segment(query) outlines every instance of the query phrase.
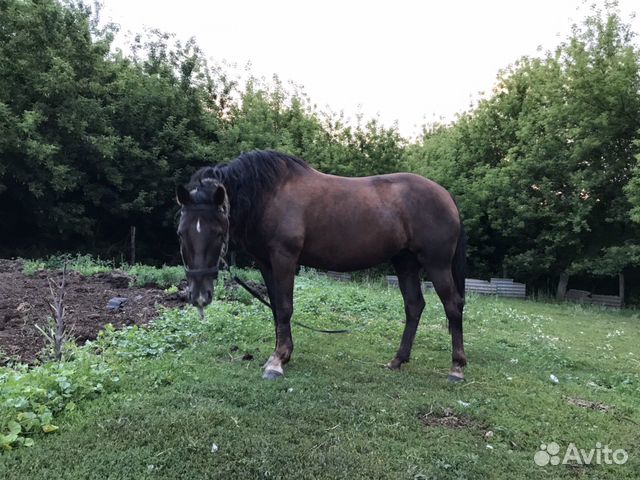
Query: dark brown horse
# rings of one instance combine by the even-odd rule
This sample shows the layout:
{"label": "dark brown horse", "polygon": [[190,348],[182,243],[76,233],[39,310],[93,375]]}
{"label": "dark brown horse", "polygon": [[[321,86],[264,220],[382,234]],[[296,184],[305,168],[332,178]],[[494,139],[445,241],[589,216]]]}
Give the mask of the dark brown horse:
{"label": "dark brown horse", "polygon": [[425,305],[421,289],[421,271],[432,281],[445,310],[452,339],[452,364],[449,380],[463,380],[462,368],[466,363],[463,342],[463,327],[465,245],[463,229],[457,206],[449,193],[435,182],[413,174],[401,173],[359,178],[348,178],[324,174],[315,170],[300,159],[275,151],[256,151],[243,154],[229,163],[201,169],[194,174],[188,187],[178,187],[177,200],[182,208],[178,233],[188,277],[191,303],[201,308],[212,301],[213,279],[217,276],[219,259],[225,252],[229,237],[254,257],[266,284],[274,315],[276,336],[275,350],[264,366],[264,379],[283,376],[283,365],[289,361],[293,348],[290,324],[293,308],[294,279],[297,265],[337,271],[353,271],[391,261],[396,271],[405,306],[406,322],[399,350],[387,366],[395,370],[408,360],[420,318]]}

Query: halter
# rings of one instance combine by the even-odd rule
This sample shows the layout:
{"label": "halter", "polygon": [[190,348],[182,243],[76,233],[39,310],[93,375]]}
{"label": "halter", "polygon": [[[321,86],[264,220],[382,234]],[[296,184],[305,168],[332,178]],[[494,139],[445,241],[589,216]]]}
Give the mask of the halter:
{"label": "halter", "polygon": [[[227,268],[224,258],[227,252],[229,239],[229,230],[228,227],[223,240],[218,261],[215,267],[199,269],[189,269],[184,259],[182,247],[182,241],[180,247],[180,252],[186,278],[196,278],[206,276],[213,276],[214,280],[218,278],[220,266],[222,262],[223,268]],[[190,212],[212,212],[216,208],[211,204],[194,204],[190,205],[181,206],[181,213]],[[229,213],[229,201],[225,189],[225,198],[222,204],[218,207],[218,211],[223,214],[224,218],[228,221]]]}

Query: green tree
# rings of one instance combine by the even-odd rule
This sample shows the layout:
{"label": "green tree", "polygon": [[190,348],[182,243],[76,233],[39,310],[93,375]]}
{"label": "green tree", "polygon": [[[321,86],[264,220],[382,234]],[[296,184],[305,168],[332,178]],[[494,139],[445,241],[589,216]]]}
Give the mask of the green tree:
{"label": "green tree", "polygon": [[[0,221],[6,229],[8,248],[25,247],[55,249],[83,247],[113,254],[121,253],[130,225],[139,225],[152,256],[160,251],[175,252],[175,237],[172,231],[174,206],[172,198],[175,185],[204,163],[214,162],[218,157],[218,136],[233,84],[207,64],[195,42],[174,42],[171,36],[154,31],[137,38],[132,47],[134,54],[127,58],[122,52],[110,53],[113,26],[98,30],[98,15],[80,3],[59,3],[53,0],[25,1],[4,1],[0,5],[0,137],[0,193],[4,207],[0,211]],[[115,244],[117,251],[108,251]]]}
{"label": "green tree", "polygon": [[[495,274],[505,270],[522,278],[562,277],[566,280],[568,274],[595,271],[586,267],[607,252],[633,251],[639,230],[629,223],[630,203],[626,195],[638,148],[636,142],[640,120],[638,52],[632,42],[632,33],[612,8],[602,12],[595,10],[582,27],[575,27],[571,39],[541,59],[524,58],[500,75],[493,95],[451,126],[435,128],[425,133],[421,144],[409,148],[408,163],[412,168],[443,183],[458,195],[468,228],[472,253],[482,257],[474,260],[476,266]],[[633,266],[632,255],[617,256],[628,259]]]}
{"label": "green tree", "polygon": [[108,124],[104,121],[103,80],[108,73],[104,60],[111,38],[111,31],[107,29],[100,38],[93,39],[90,32],[90,11],[81,4],[61,5],[54,1],[19,1],[3,0],[0,4],[0,141],[0,189],[5,207],[0,212],[0,220],[6,232],[12,232],[7,241],[34,238],[60,246],[62,241],[90,229],[93,222],[86,215],[86,207],[82,198],[82,190],[85,180],[85,165],[99,154],[100,139],[109,132]]}

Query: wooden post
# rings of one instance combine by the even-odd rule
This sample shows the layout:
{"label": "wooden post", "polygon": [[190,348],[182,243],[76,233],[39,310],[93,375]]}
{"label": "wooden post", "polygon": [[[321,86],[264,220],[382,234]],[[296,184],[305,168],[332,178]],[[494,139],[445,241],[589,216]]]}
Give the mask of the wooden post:
{"label": "wooden post", "polygon": [[131,226],[130,235],[131,240],[130,241],[131,250],[130,259],[130,264],[133,265],[135,264],[136,256],[136,250],[135,246],[136,238],[136,228],[135,226]]}
{"label": "wooden post", "polygon": [[569,275],[565,272],[563,272],[560,276],[560,277],[557,288],[556,297],[557,300],[564,300],[566,295],[567,287],[569,279]]}
{"label": "wooden post", "polygon": [[619,284],[619,295],[621,299],[621,307],[624,307],[625,289],[625,282],[624,275],[621,271],[618,276]]}

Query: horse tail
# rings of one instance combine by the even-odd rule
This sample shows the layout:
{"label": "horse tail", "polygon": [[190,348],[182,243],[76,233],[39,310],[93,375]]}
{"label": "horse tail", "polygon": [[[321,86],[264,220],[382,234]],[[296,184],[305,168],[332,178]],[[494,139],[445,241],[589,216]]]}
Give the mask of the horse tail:
{"label": "horse tail", "polygon": [[464,302],[465,294],[466,259],[466,238],[462,218],[460,218],[460,230],[456,248],[451,266],[453,279],[458,292]]}

